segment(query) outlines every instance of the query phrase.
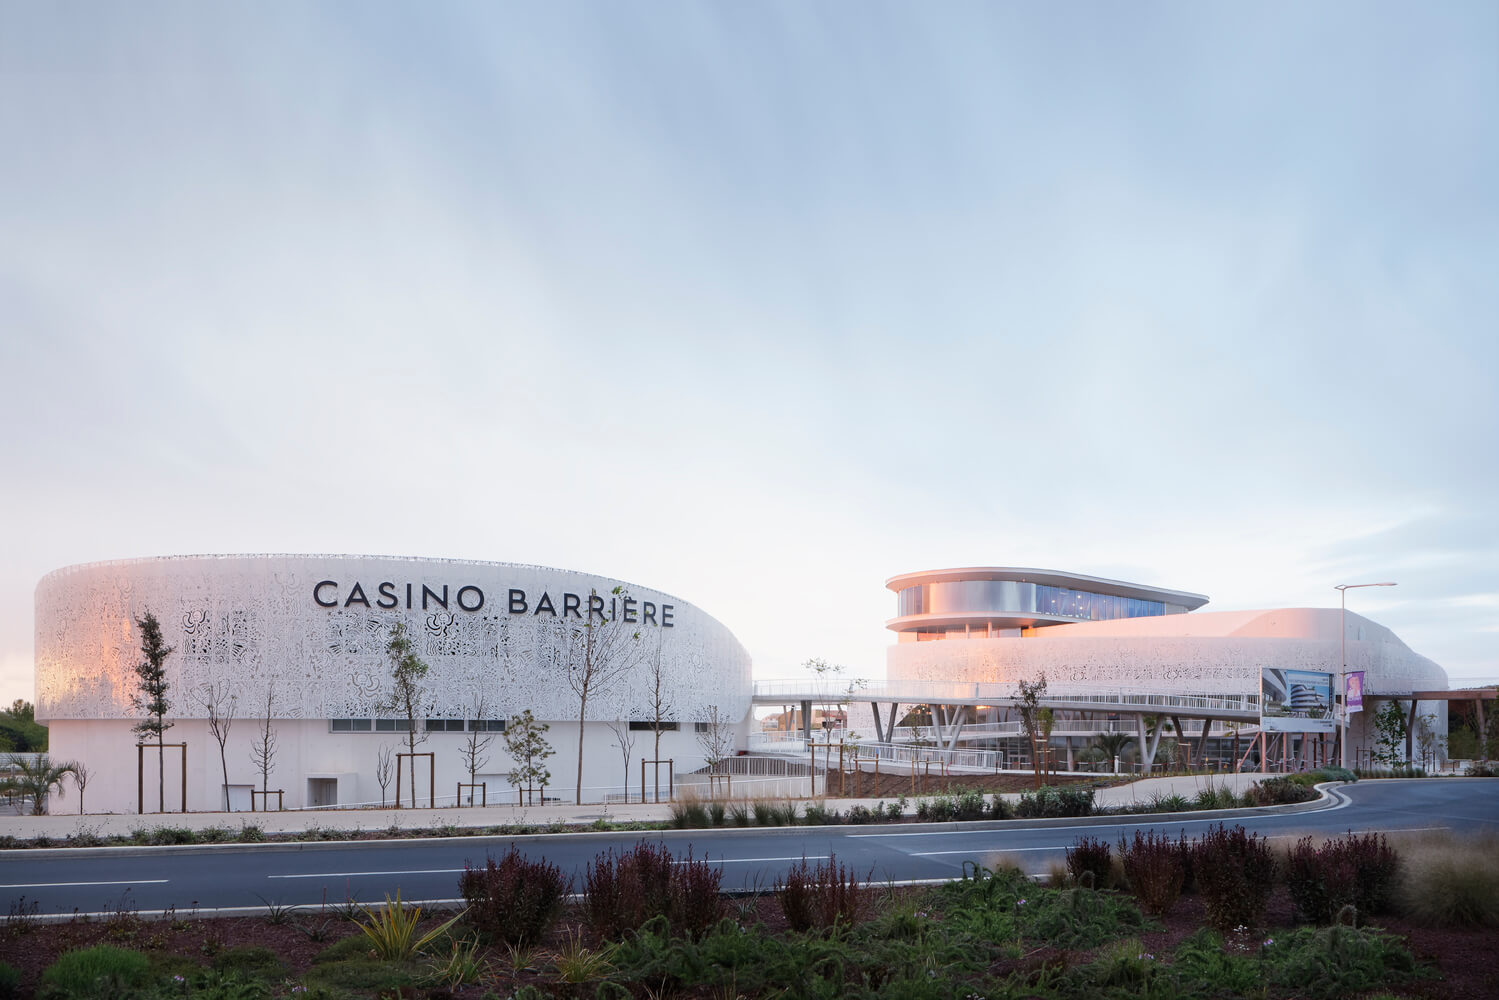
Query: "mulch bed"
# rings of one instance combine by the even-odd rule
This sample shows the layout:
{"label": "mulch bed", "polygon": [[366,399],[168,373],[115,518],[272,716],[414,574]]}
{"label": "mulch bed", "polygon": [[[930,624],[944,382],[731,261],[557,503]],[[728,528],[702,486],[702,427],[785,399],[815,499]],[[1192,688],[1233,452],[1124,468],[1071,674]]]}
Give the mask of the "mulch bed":
{"label": "mulch bed", "polygon": [[[318,954],[338,940],[360,933],[356,925],[329,909],[309,908],[295,913],[292,923],[271,924],[263,917],[200,919],[189,914],[170,919],[146,921],[127,913],[110,919],[45,924],[13,917],[0,926],[0,959],[16,967],[23,974],[19,997],[33,996],[40,973],[64,951],[103,943],[185,957],[205,966],[226,949],[260,945],[273,950],[287,965],[290,979],[300,979]],[[1414,927],[1394,918],[1383,918],[1375,924],[1406,939],[1418,962],[1436,968],[1438,975],[1399,986],[1399,995],[1443,1000],[1489,1000],[1499,996],[1499,943],[1492,929],[1438,931]],[[438,1000],[454,997],[475,1000],[490,990],[504,996],[528,982],[546,988],[552,977],[544,971],[546,951],[561,947],[566,935],[580,931],[576,920],[562,921],[535,953],[531,968],[515,971],[503,949],[491,949],[494,975],[481,983],[453,990],[419,991],[416,995]],[[1205,923],[1204,907],[1195,896],[1184,896],[1158,930],[1140,935],[1143,949],[1164,956]],[[1290,899],[1283,887],[1272,895],[1264,927],[1245,937],[1245,951],[1255,951],[1263,936],[1295,926]],[[762,921],[771,932],[786,931],[786,922],[775,897],[768,895],[752,901],[730,901],[729,912],[734,915],[742,904],[750,909],[745,922]],[[1016,969],[1086,960],[1087,955],[1042,947],[1016,963]],[[712,995],[705,987],[688,995]]]}

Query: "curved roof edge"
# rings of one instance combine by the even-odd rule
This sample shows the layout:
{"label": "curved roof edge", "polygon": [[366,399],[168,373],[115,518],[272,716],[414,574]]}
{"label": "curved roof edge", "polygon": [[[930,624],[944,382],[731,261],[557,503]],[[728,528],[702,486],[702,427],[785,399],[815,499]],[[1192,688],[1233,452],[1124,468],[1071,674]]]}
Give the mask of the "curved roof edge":
{"label": "curved roof edge", "polygon": [[1024,582],[1087,590],[1095,593],[1146,600],[1155,600],[1182,606],[1191,611],[1209,603],[1209,597],[1204,595],[1049,569],[1006,567],[966,567],[928,570],[901,574],[887,579],[885,588],[895,591],[920,584],[977,580],[996,580]]}

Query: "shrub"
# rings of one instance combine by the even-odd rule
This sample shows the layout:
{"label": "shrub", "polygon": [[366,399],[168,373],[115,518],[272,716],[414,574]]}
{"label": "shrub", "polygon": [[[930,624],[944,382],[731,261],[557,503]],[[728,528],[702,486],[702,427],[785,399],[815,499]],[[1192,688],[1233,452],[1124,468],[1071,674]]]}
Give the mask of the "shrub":
{"label": "shrub", "polygon": [[20,971],[7,963],[0,961],[0,1000],[11,1000],[18,996],[21,977]]}
{"label": "shrub", "polygon": [[1243,802],[1248,806],[1260,806],[1290,804],[1308,801],[1317,798],[1317,793],[1311,788],[1294,780],[1290,777],[1273,777],[1261,781],[1246,789]]}
{"label": "shrub", "polygon": [[1300,912],[1315,923],[1328,924],[1345,906],[1353,905],[1359,915],[1382,912],[1387,908],[1398,872],[1398,859],[1380,834],[1360,835],[1349,833],[1345,838],[1327,840],[1319,849],[1310,837],[1304,838],[1291,848],[1286,858],[1286,881],[1293,902]]}
{"label": "shrub", "polygon": [[1088,816],[1093,812],[1094,789],[1074,785],[1057,787],[1048,785],[1035,790],[1022,792],[1014,811],[1016,816],[1022,818],[1050,818]]}
{"label": "shrub", "polygon": [[1166,813],[1188,811],[1192,806],[1191,802],[1179,793],[1163,794],[1157,793],[1150,799],[1150,808],[1152,812]]}
{"label": "shrub", "polygon": [[726,808],[725,804],[722,800],[714,799],[708,803],[707,808],[709,818],[713,826],[722,826],[725,820]]}
{"label": "shrub", "polygon": [[1073,882],[1091,888],[1102,889],[1107,886],[1112,867],[1112,854],[1109,844],[1103,840],[1090,838],[1085,836],[1078,839],[1065,853],[1066,868]]}
{"label": "shrub", "polygon": [[1445,835],[1424,838],[1402,849],[1403,864],[1395,899],[1398,909],[1415,923],[1435,927],[1499,927],[1499,839],[1492,836],[1461,840]]}
{"label": "shrub", "polygon": [[1185,854],[1179,842],[1173,842],[1163,833],[1135,831],[1132,842],[1120,840],[1119,851],[1125,882],[1147,912],[1160,917],[1169,912],[1180,895],[1186,876]]}
{"label": "shrub", "polygon": [[285,974],[285,965],[275,952],[265,946],[245,946],[225,950],[214,957],[211,964],[214,969],[224,972],[236,972],[259,978],[277,978]]}
{"label": "shrub", "polygon": [[835,825],[839,823],[841,818],[836,809],[831,810],[821,803],[808,803],[804,810],[804,822],[808,825]]}
{"label": "shrub", "polygon": [[905,797],[901,796],[897,802],[891,803],[883,803],[884,818],[888,821],[895,821],[901,819],[904,813],[905,801]]}
{"label": "shrub", "polygon": [[757,798],[752,801],[751,806],[756,825],[763,826],[777,825],[775,821],[778,815],[778,811],[775,805],[771,800],[763,798]]}
{"label": "shrub", "polygon": [[1414,962],[1410,954],[1391,938],[1372,930],[1339,925],[1321,928],[1299,928],[1264,946],[1262,957],[1271,983],[1293,990],[1297,995],[1323,1000],[1360,993],[1405,977],[1414,971]]}
{"label": "shrub", "polygon": [[399,887],[393,900],[388,894],[385,905],[378,909],[362,907],[365,918],[358,926],[366,936],[376,956],[381,960],[402,962],[412,960],[432,942],[448,930],[459,918],[461,914],[452,917],[437,927],[418,937],[416,931],[421,919],[422,907],[402,905]]}
{"label": "shrub", "polygon": [[1465,771],[1465,776],[1482,777],[1499,777],[1499,761],[1474,761]]}
{"label": "shrub", "polygon": [[953,802],[953,818],[962,821],[969,821],[982,819],[986,812],[985,794],[973,788],[960,791]]}
{"label": "shrub", "polygon": [[747,827],[750,822],[750,813],[748,805],[741,799],[730,803],[728,807],[728,816],[733,825],[740,827]]}
{"label": "shrub", "polygon": [[142,953],[110,945],[97,945],[86,949],[67,951],[41,974],[37,994],[39,998],[57,998],[63,1000],[107,1000],[138,990],[147,985],[153,977],[150,960]]}
{"label": "shrub", "polygon": [[675,828],[680,829],[705,827],[709,825],[709,815],[706,806],[695,794],[684,792],[669,804],[671,825]]}
{"label": "shrub", "polygon": [[847,814],[846,821],[852,825],[862,825],[876,821],[879,817],[867,807],[861,804],[852,805]]}
{"label": "shrub", "polygon": [[867,885],[861,885],[855,874],[831,855],[810,868],[805,858],[788,870],[784,883],[778,882],[776,887],[782,910],[792,930],[802,932],[817,928],[821,929],[852,925],[862,918],[868,893]]}
{"label": "shrub", "polygon": [[774,825],[781,825],[792,826],[798,823],[798,807],[796,802],[788,798],[772,805],[773,821]]}
{"label": "shrub", "polygon": [[695,936],[704,932],[722,916],[722,902],[719,892],[722,871],[689,855],[685,862],[676,863],[665,846],[643,842],[617,856],[612,849],[588,864],[582,903],[583,917],[591,929],[602,938],[616,938],[657,916],[664,917],[673,925]]}
{"label": "shrub", "polygon": [[987,812],[987,819],[1005,820],[1013,818],[1015,812],[1012,804],[1000,794],[996,793],[991,799]]}
{"label": "shrub", "polygon": [[1220,930],[1227,931],[1240,926],[1255,927],[1261,922],[1273,882],[1275,863],[1268,842],[1238,826],[1229,831],[1220,823],[1216,828],[1211,828],[1193,845],[1191,863],[1196,883],[1204,902],[1209,923]]}
{"label": "shrub", "polygon": [[468,905],[468,920],[480,934],[493,941],[513,945],[528,945],[542,938],[560,913],[563,897],[571,887],[557,866],[543,861],[529,862],[513,846],[498,863],[490,856],[484,869],[467,868],[459,881],[460,893]]}

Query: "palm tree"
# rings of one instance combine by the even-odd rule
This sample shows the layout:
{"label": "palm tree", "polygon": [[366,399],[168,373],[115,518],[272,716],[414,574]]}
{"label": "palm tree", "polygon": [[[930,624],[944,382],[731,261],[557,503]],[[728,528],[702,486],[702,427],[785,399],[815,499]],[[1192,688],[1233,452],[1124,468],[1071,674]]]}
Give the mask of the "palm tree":
{"label": "palm tree", "polygon": [[49,794],[55,788],[60,798],[65,794],[64,778],[76,773],[74,762],[53,763],[46,753],[34,755],[13,755],[9,761],[11,773],[0,788],[6,794],[30,799],[32,803],[32,815],[46,814]]}
{"label": "palm tree", "polygon": [[1135,738],[1129,734],[1120,732],[1104,732],[1095,736],[1094,745],[1105,752],[1113,767],[1113,762],[1122,755],[1128,746]]}

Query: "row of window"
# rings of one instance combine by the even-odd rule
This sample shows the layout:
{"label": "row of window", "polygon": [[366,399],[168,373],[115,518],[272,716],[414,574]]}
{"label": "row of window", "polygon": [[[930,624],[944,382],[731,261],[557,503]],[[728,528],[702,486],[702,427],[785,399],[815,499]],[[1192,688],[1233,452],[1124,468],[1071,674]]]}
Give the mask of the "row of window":
{"label": "row of window", "polygon": [[[365,719],[330,719],[330,731],[337,733],[342,732],[410,732],[410,721],[406,719]],[[424,725],[427,732],[504,732],[505,720],[426,719]]]}
{"label": "row of window", "polygon": [[1099,620],[1165,615],[1164,602],[1095,593],[1088,591],[1015,581],[996,581],[952,581],[918,585],[900,590],[898,597],[898,612],[900,616],[924,614],[985,614],[1022,616],[1033,613],[1071,617],[1086,620]]}
{"label": "row of window", "polygon": [[[408,719],[370,719],[330,719],[330,731],[337,733],[354,732],[408,732],[411,726]],[[426,719],[423,728],[428,732],[504,732],[506,724],[504,720]],[[651,721],[631,720],[628,727],[632,731],[651,731],[655,728]],[[678,731],[679,722],[663,720],[660,724],[661,731]],[[712,725],[707,722],[694,722],[694,731],[699,733],[708,732]]]}

